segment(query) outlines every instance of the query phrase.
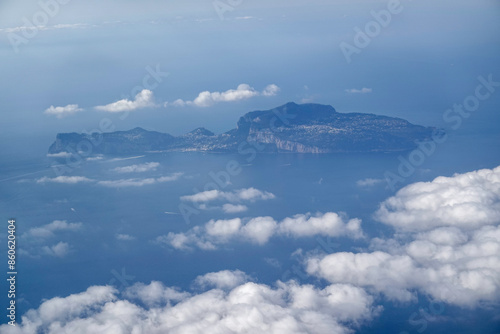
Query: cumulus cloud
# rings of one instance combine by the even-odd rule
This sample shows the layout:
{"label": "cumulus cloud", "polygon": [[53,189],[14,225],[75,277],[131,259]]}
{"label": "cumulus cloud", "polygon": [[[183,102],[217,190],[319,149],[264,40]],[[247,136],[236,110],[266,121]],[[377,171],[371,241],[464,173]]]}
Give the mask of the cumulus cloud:
{"label": "cumulus cloud", "polygon": [[273,84],[269,85],[263,90],[262,95],[265,96],[273,96],[277,95],[277,94],[280,90],[280,89],[277,85]]}
{"label": "cumulus cloud", "polygon": [[51,106],[44,111],[45,114],[50,115],[56,116],[58,118],[62,118],[84,110],[81,108],[76,104],[71,104],[63,107],[55,107],[51,105]]}
{"label": "cumulus cloud", "polygon": [[67,221],[56,220],[50,223],[39,227],[35,227],[30,229],[21,236],[28,238],[45,239],[54,236],[54,233],[58,231],[75,231],[80,229],[83,223],[67,223]]}
{"label": "cumulus cloud", "polygon": [[[64,333],[106,333],[110,332],[129,333],[245,333],[346,334],[378,315],[380,309],[373,306],[373,298],[363,290],[350,285],[336,284],[319,289],[311,285],[301,285],[292,281],[285,283],[278,281],[274,287],[250,282],[238,282],[234,288],[225,285],[226,290],[214,289],[196,294],[185,293],[174,288],[166,287],[158,281],[147,285],[140,283],[134,285],[121,294],[114,287],[94,286],[81,293],[62,298],[58,297],[45,301],[36,309],[28,311],[22,318],[22,322],[16,327],[5,325],[0,326],[0,331],[7,334]],[[217,281],[228,273],[216,277],[208,279]]]}
{"label": "cumulus cloud", "polygon": [[248,201],[265,200],[274,199],[275,195],[271,193],[266,191],[262,191],[252,187],[238,190],[231,192],[226,192],[218,190],[213,190],[201,192],[197,193],[193,195],[183,196],[181,198],[182,201],[188,201],[196,203],[205,203],[218,200],[226,200],[232,202]]}
{"label": "cumulus cloud", "polygon": [[357,219],[348,220],[335,213],[329,212],[328,213],[312,215],[311,214],[297,215],[290,217],[278,222],[271,217],[258,217],[245,220],[238,218],[223,220],[212,220],[201,226],[197,226],[185,233],[170,233],[166,235],[158,237],[155,241],[161,244],[165,244],[177,249],[188,250],[196,247],[205,250],[216,250],[218,246],[235,240],[239,240],[261,245],[267,243],[271,237],[276,236],[299,238],[304,237],[310,237],[318,235],[324,236],[335,237],[345,236],[357,239],[363,237],[361,226],[361,220]]}
{"label": "cumulus cloud", "polygon": [[[59,220],[54,220],[53,222],[40,226],[31,228],[20,236],[21,241],[19,252],[32,258],[39,258],[42,256],[52,256],[61,258],[67,255],[70,251],[70,245],[67,243],[62,241],[54,244],[50,240],[55,238],[59,235],[66,232],[66,233],[79,231],[82,227],[82,223],[68,223],[67,221]],[[46,245],[49,241],[52,245]]]}
{"label": "cumulus cloud", "polygon": [[121,173],[138,173],[152,171],[154,171],[161,165],[157,162],[151,162],[143,164],[126,166],[124,167],[117,167],[113,169],[114,172]]}
{"label": "cumulus cloud", "polygon": [[114,113],[128,111],[134,111],[140,109],[155,107],[154,96],[153,92],[150,90],[144,89],[136,95],[134,100],[123,99],[103,106],[96,106],[95,109],[101,111],[109,112]]}
{"label": "cumulus cloud", "polygon": [[167,182],[171,182],[179,179],[184,173],[175,173],[171,175],[157,178],[153,178],[137,179],[139,178],[127,179],[111,180],[99,181],[97,184],[102,186],[115,188],[132,187],[141,187],[146,185],[150,185]]}
{"label": "cumulus cloud", "polygon": [[352,94],[363,94],[372,93],[372,89],[370,88],[354,89],[354,88],[352,89],[346,89],[345,92]]}
{"label": "cumulus cloud", "polygon": [[420,231],[443,226],[455,226],[466,229],[472,229],[485,225],[496,224],[500,222],[500,167],[493,169],[485,169],[462,174],[457,174],[452,177],[439,177],[430,182],[421,182],[410,185],[398,191],[396,195],[383,202],[375,215],[378,220],[403,231]]}
{"label": "cumulus cloud", "polygon": [[306,262],[308,273],[321,277],[332,283],[350,283],[395,300],[409,301],[415,298],[418,291],[436,300],[464,307],[474,307],[487,304],[497,304],[500,300],[500,220],[498,208],[500,184],[499,180],[500,167],[490,170],[483,170],[462,174],[457,174],[452,177],[440,177],[430,182],[412,184],[402,189],[393,197],[382,203],[375,216],[383,222],[396,227],[397,231],[393,239],[373,239],[371,246],[374,252],[364,253],[336,253],[328,255],[315,255],[308,258]]}
{"label": "cumulus cloud", "polygon": [[56,183],[71,184],[75,184],[85,182],[93,182],[93,180],[85,177],[79,176],[59,176],[54,178],[44,177],[41,178],[36,181],[38,183]]}
{"label": "cumulus cloud", "polygon": [[223,270],[225,271],[214,272],[199,276],[194,280],[194,285],[203,288],[201,289],[211,288],[224,289],[222,290],[232,289],[239,285],[249,281],[250,277],[245,273],[239,270],[232,271],[228,270]]}
{"label": "cumulus cloud", "polygon": [[55,245],[51,246],[44,246],[42,249],[43,253],[47,254],[48,255],[61,258],[68,254],[70,247],[68,243],[64,242],[60,242]]}
{"label": "cumulus cloud", "polygon": [[222,210],[226,213],[239,213],[244,212],[248,210],[248,207],[240,204],[236,205],[228,203],[222,206]]}
{"label": "cumulus cloud", "polygon": [[[179,99],[170,104],[182,107],[188,105],[188,106],[205,107],[209,107],[217,103],[224,102],[232,102],[244,100],[261,95],[267,97],[276,95],[280,89],[277,85],[273,84],[269,85],[261,92],[256,91],[255,89],[247,84],[240,84],[236,89],[232,89],[222,92],[214,92],[206,91],[202,92],[192,101],[186,101]],[[170,103],[166,103],[165,106],[169,104]]]}

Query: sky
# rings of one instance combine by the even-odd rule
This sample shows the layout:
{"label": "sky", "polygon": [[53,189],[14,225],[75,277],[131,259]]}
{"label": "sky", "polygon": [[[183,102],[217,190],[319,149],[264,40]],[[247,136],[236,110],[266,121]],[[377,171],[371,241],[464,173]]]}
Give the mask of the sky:
{"label": "sky", "polygon": [[[4,206],[19,213],[26,271],[25,287],[35,301],[20,300],[31,308],[18,327],[0,326],[0,333],[94,333],[101,332],[162,333],[258,332],[281,333],[347,333],[365,326],[398,326],[423,303],[448,309],[435,312],[437,326],[493,326],[499,325],[495,310],[500,299],[500,171],[497,148],[500,142],[500,2],[496,0],[278,0],[98,1],[52,0],[30,1],[0,0],[0,152]],[[337,155],[327,156],[263,155],[247,160],[243,156],[171,154],[119,158],[97,155],[72,167],[67,175],[56,175],[47,165],[66,157],[46,155],[57,133],[127,130],[137,127],[179,135],[202,126],[218,134],[236,127],[237,119],[249,111],[271,109],[289,102],[330,104],[340,112],[364,112],[403,118],[417,124],[444,128],[450,139],[431,153],[394,190],[387,187],[384,171],[400,172],[402,155]],[[145,264],[131,285],[116,287],[100,272],[125,261],[132,264],[143,259]],[[205,191],[212,172],[233,158],[241,162],[242,172],[221,188]],[[193,224],[187,225],[178,209],[184,204],[196,209]],[[306,280],[275,281],[300,266]],[[333,240],[340,249],[326,250],[318,240]],[[402,304],[403,317],[393,317]],[[54,286],[52,278],[65,281]],[[254,261],[240,260],[255,255]]]}
{"label": "sky", "polygon": [[[15,138],[21,146],[27,134],[37,137],[37,149],[49,146],[58,132],[78,132],[100,130],[100,124],[110,119],[115,130],[126,130],[137,126],[178,135],[202,126],[218,133],[234,128],[238,118],[249,111],[270,109],[290,101],[329,104],[341,112],[366,112],[401,117],[422,125],[445,126],[442,113],[471,94],[478,83],[476,77],[492,75],[500,79],[500,66],[497,60],[500,49],[498,12],[500,7],[497,1],[400,1],[388,18],[380,13],[389,11],[390,1],[234,1],[231,5],[218,1],[99,1],[21,2],[5,0],[0,4],[0,54],[2,58],[0,88],[0,134],[4,148],[8,138]],[[492,120],[498,120],[499,97],[495,96],[482,104],[480,114],[468,123],[473,129],[480,125],[483,131],[494,131]],[[356,35],[370,26],[374,29],[368,42],[358,39],[357,51],[346,55],[341,46],[348,44],[356,48]],[[127,113],[103,108],[121,100],[131,108]],[[149,89],[148,95],[135,100],[142,89]],[[377,16],[383,25],[374,25]],[[271,93],[265,90],[269,87],[276,87]]]}

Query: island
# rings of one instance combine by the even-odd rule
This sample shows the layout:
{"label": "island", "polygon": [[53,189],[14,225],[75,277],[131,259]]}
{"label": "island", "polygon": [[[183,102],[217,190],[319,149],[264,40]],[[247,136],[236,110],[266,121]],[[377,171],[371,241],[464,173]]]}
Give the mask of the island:
{"label": "island", "polygon": [[332,106],[317,104],[297,104],[292,102],[270,110],[249,112],[239,119],[236,128],[221,134],[216,134],[204,128],[199,128],[180,136],[173,136],[167,133],[145,130],[139,127],[126,131],[85,134],[77,133],[59,133],[49,149],[49,154],[53,155],[64,152],[73,153],[83,149],[82,143],[93,143],[92,153],[120,155],[124,154],[166,151],[188,152],[187,151],[230,153],[240,152],[248,144],[259,148],[258,152],[273,153],[311,153],[318,154],[346,152],[396,152],[412,150],[417,147],[419,142],[431,140],[433,136],[443,135],[442,130],[413,124],[403,119],[366,113],[339,113]]}

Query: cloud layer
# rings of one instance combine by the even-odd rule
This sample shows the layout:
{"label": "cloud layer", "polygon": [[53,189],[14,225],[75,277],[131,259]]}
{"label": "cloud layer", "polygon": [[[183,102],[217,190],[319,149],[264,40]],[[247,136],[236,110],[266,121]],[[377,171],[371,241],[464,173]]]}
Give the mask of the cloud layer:
{"label": "cloud layer", "polygon": [[157,238],[155,242],[168,245],[174,248],[187,250],[195,247],[206,250],[214,250],[220,245],[236,240],[244,241],[262,245],[268,242],[271,237],[278,236],[297,238],[319,235],[332,237],[347,236],[353,238],[361,238],[363,235],[361,228],[361,221],[358,219],[347,220],[335,213],[329,212],[330,213],[311,215],[312,214],[298,215],[290,217],[278,222],[271,217],[257,217],[245,221],[239,218],[224,220],[212,220],[202,226],[197,226],[185,233],[171,233]]}
{"label": "cloud layer", "polygon": [[196,281],[218,286],[222,277],[229,278],[230,284],[224,284],[219,288],[195,294],[180,291],[157,282],[147,285],[139,283],[129,288],[120,295],[115,288],[108,286],[94,286],[81,293],[62,298],[58,297],[43,302],[38,309],[28,311],[22,318],[22,323],[15,327],[4,325],[0,326],[0,332],[8,334],[33,334],[41,332],[49,334],[70,333],[147,333],[152,334],[175,333],[251,333],[338,334],[351,333],[350,327],[357,327],[364,322],[370,320],[379,313],[379,309],[373,306],[373,298],[363,290],[350,285],[334,284],[320,290],[311,285],[300,285],[292,281],[285,283],[277,282],[275,287],[246,281],[248,277],[240,272],[224,272],[205,275]]}
{"label": "cloud layer", "polygon": [[367,253],[353,253],[347,252],[311,257],[306,261],[308,273],[323,278],[332,283],[347,283],[362,287],[373,293],[379,293],[392,300],[409,301],[415,298],[415,292],[418,291],[436,300],[465,307],[473,307],[486,304],[497,304],[500,300],[500,215],[499,207],[500,197],[500,167],[490,170],[481,170],[469,173],[437,178],[432,182],[412,184],[402,189],[393,197],[382,203],[376,215],[382,222],[396,227],[398,232],[392,240],[373,239],[371,247],[375,251]]}
{"label": "cloud layer", "polygon": [[396,195],[383,202],[375,215],[379,221],[405,231],[422,231],[437,227],[454,226],[465,229],[473,229],[486,225],[496,224],[500,222],[500,167],[491,170],[485,169],[462,174],[458,174],[451,177],[439,177],[431,182],[421,182],[410,185],[398,191]]}

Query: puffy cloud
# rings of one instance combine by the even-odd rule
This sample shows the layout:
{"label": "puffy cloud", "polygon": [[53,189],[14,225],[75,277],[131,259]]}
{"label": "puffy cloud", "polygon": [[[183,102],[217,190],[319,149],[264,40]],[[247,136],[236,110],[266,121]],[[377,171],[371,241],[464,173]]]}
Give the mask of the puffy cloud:
{"label": "puffy cloud", "polygon": [[79,176],[59,176],[54,178],[44,177],[41,178],[36,181],[38,183],[49,183],[49,182],[53,183],[74,184],[85,182],[93,182],[93,180],[85,177]]}
{"label": "puffy cloud", "polygon": [[158,162],[151,162],[143,164],[126,166],[124,167],[117,167],[112,170],[119,173],[138,173],[152,171],[156,170],[160,165]]}
{"label": "puffy cloud", "polygon": [[293,217],[284,219],[280,224],[279,229],[282,234],[289,235],[296,237],[300,237],[318,235],[331,236],[350,235],[356,238],[362,237],[361,224],[361,220],[357,219],[352,219],[345,223],[342,217],[340,217],[337,213],[329,212],[322,215],[312,216],[308,215],[297,215]]}
{"label": "puffy cloud", "polygon": [[123,99],[103,106],[96,106],[95,109],[101,111],[109,112],[114,113],[128,111],[134,111],[140,109],[148,108],[156,106],[154,102],[154,93],[150,90],[144,89],[136,95],[133,101],[127,99]]}
{"label": "puffy cloud", "polygon": [[64,242],[60,242],[52,246],[44,246],[42,249],[43,253],[53,256],[58,257],[63,257],[68,254],[69,250],[70,252],[70,247],[68,243]]}
{"label": "puffy cloud", "polygon": [[127,234],[117,234],[116,237],[117,240],[124,241],[130,241],[135,240],[135,237],[132,236]]}
{"label": "puffy cloud", "polygon": [[173,175],[156,178],[152,178],[138,179],[139,178],[127,179],[111,180],[99,181],[97,184],[102,186],[115,188],[130,187],[141,187],[147,185],[149,185],[166,182],[171,182],[179,179],[184,173],[174,173]]}
{"label": "puffy cloud", "polygon": [[275,195],[269,192],[256,189],[252,187],[252,188],[241,189],[231,192],[226,192],[218,190],[213,190],[200,192],[193,195],[183,196],[182,195],[181,200],[186,201],[197,203],[204,203],[217,200],[226,200],[232,202],[248,201],[265,200],[274,199]]}
{"label": "puffy cloud", "polygon": [[[275,287],[249,282],[240,282],[244,277],[238,271],[232,274],[241,278],[231,283],[237,284],[233,289],[223,283],[225,290],[215,289],[195,294],[189,294],[156,282],[147,285],[139,283],[129,288],[121,295],[112,287],[95,286],[82,293],[62,298],[57,297],[43,302],[38,309],[29,310],[22,318],[22,323],[15,327],[7,325],[0,326],[0,332],[8,334],[33,334],[41,332],[49,334],[70,333],[149,333],[153,334],[168,333],[249,333],[340,334],[349,333],[378,314],[379,308],[373,307],[373,298],[361,289],[349,285],[337,284],[321,289],[308,285],[300,285],[292,281],[286,283],[278,282]],[[231,277],[227,272],[219,275],[213,273],[204,280],[220,282],[222,277]]]}
{"label": "puffy cloud", "polygon": [[[241,84],[235,89],[231,89],[224,92],[214,92],[206,91],[202,92],[192,101],[186,101],[179,99],[171,103],[175,106],[181,107],[185,106],[208,107],[220,102],[232,102],[249,99],[260,95],[268,97],[276,95],[279,92],[280,88],[273,84],[267,86],[261,93],[257,91],[252,87],[247,84]],[[164,104],[168,106],[168,103]]]}
{"label": "puffy cloud", "polygon": [[421,231],[444,226],[454,226],[466,229],[473,229],[485,225],[498,224],[500,220],[500,167],[493,169],[485,169],[462,174],[457,174],[452,177],[439,177],[430,182],[421,182],[409,185],[398,191],[396,195],[383,202],[375,215],[378,220],[386,224],[393,226],[402,231]]}
{"label": "puffy cloud", "polygon": [[354,89],[354,88],[352,89],[346,89],[345,92],[352,94],[363,94],[372,93],[372,89],[370,88]]}
{"label": "puffy cloud", "polygon": [[127,298],[139,300],[148,306],[153,307],[157,307],[163,305],[171,305],[172,302],[178,302],[186,299],[190,297],[190,293],[184,292],[176,288],[169,287],[165,287],[162,282],[154,281],[148,285],[141,283],[137,283],[132,286],[125,291],[124,294]]}
{"label": "puffy cloud", "polygon": [[45,114],[49,115],[53,115],[57,117],[58,118],[62,118],[76,113],[77,112],[83,111],[82,107],[81,109],[77,104],[72,104],[62,107],[57,107],[51,106],[44,111]]}
{"label": "puffy cloud", "polygon": [[239,204],[237,205],[227,203],[222,206],[223,211],[226,213],[239,213],[244,212],[248,210],[248,207],[244,205]]}
{"label": "puffy cloud", "polygon": [[161,244],[166,244],[174,248],[187,250],[194,246],[206,250],[212,250],[216,249],[218,245],[230,242],[236,239],[261,245],[267,243],[272,236],[281,236],[298,238],[303,237],[309,237],[319,235],[333,237],[348,236],[346,237],[357,238],[363,237],[361,226],[361,222],[358,218],[347,221],[336,213],[327,212],[329,213],[312,215],[311,214],[297,215],[287,218],[280,222],[275,221],[272,217],[258,217],[249,219],[246,222],[239,218],[224,220],[212,220],[202,226],[197,226],[185,233],[169,233],[168,235],[158,237],[155,241]]}
{"label": "puffy cloud", "polygon": [[311,256],[306,260],[307,272],[323,278],[332,283],[350,283],[376,293],[380,293],[391,299],[406,301],[413,300],[416,290],[436,300],[464,307],[473,307],[486,304],[497,304],[500,300],[500,220],[498,208],[499,196],[499,167],[491,170],[483,170],[462,174],[457,174],[452,177],[438,177],[432,182],[412,184],[402,189],[393,197],[382,203],[376,215],[382,222],[397,227],[397,232],[392,239],[373,239],[371,247],[375,251],[368,253],[339,253]]}
{"label": "puffy cloud", "polygon": [[280,89],[277,85],[273,84],[271,84],[266,87],[262,93],[263,96],[273,96],[277,95],[277,94],[280,90]]}
{"label": "puffy cloud", "polygon": [[80,223],[67,223],[66,221],[56,220],[51,223],[38,227],[32,228],[22,235],[22,237],[29,238],[43,239],[48,238],[54,236],[54,232],[59,231],[75,231],[81,228],[82,224]]}
{"label": "puffy cloud", "polygon": [[225,271],[214,272],[199,276],[194,280],[194,285],[200,287],[204,289],[208,287],[226,290],[235,288],[237,286],[249,281],[250,277],[242,271],[238,270],[233,271],[227,270],[223,270]]}

